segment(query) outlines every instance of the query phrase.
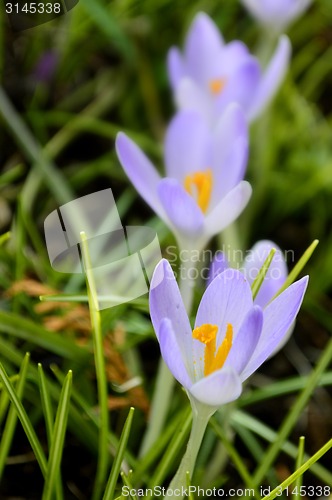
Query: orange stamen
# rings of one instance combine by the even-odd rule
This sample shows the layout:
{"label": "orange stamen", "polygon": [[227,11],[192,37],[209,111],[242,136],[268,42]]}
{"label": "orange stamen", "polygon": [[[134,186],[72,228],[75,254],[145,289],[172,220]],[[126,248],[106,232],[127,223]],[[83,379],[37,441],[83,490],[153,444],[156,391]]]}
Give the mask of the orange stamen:
{"label": "orange stamen", "polygon": [[211,194],[213,182],[212,172],[209,168],[208,170],[187,175],[184,180],[184,186],[187,192],[195,198],[199,206],[204,213],[206,212],[210,201]]}
{"label": "orange stamen", "polygon": [[226,360],[232,346],[233,336],[233,328],[230,322],[227,326],[225,338],[224,338],[216,353],[216,336],[219,328],[216,325],[204,324],[194,329],[192,334],[194,339],[196,339],[205,344],[204,359],[204,376],[207,376],[219,369],[223,366]]}
{"label": "orange stamen", "polygon": [[226,84],[226,79],[224,78],[217,78],[209,81],[209,89],[212,94],[216,96],[220,94],[224,88]]}

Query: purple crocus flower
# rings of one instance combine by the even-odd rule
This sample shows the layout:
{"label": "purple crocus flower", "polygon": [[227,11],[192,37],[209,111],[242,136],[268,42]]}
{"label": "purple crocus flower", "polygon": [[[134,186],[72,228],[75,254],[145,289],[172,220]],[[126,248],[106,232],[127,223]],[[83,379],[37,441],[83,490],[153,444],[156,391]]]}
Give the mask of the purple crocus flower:
{"label": "purple crocus flower", "polygon": [[276,32],[280,32],[285,29],[288,25],[303,13],[311,3],[313,0],[241,0],[244,5],[252,15],[259,22],[268,28]]}
{"label": "purple crocus flower", "polygon": [[[288,275],[287,265],[281,250],[274,242],[267,240],[261,240],[254,245],[246,254],[241,270],[246,277],[250,285],[253,283],[270,252],[273,247],[276,251],[264,280],[254,301],[255,304],[263,308],[267,305],[280,289],[284,283]],[[226,255],[222,252],[217,252],[215,257],[211,264],[209,275],[208,284],[219,274],[230,267]]]}
{"label": "purple crocus flower", "polygon": [[203,296],[198,309],[194,329],[192,330],[174,274],[168,261],[162,260],[157,266],[152,280],[150,294],[150,312],[152,321],[160,346],[162,357],[175,378],[183,385],[193,403],[197,402],[214,408],[238,398],[242,390],[242,383],[266,360],[283,338],[299,311],[309,278],[305,277],[291,285],[263,310],[258,306],[253,304],[251,289],[247,279],[239,270],[227,269],[211,282]]}
{"label": "purple crocus flower", "polygon": [[231,102],[236,102],[242,107],[248,120],[252,121],[260,114],[270,101],[278,89],[285,75],[288,65],[291,49],[289,39],[285,36],[281,36],[276,50],[269,64],[263,74],[259,61],[250,54],[246,46],[240,40],[225,44],[221,35],[211,18],[204,13],[198,13],[194,19],[187,35],[183,54],[175,47],[171,48],[168,55],[168,73],[177,106],[181,109],[192,109],[201,113],[212,126]]}
{"label": "purple crocus flower", "polygon": [[239,106],[234,104],[227,108],[213,132],[210,131],[204,119],[194,111],[180,111],[172,120],[166,132],[164,154],[166,177],[162,178],[139,147],[123,133],[119,133],[116,140],[116,149],[118,157],[129,179],[143,198],[174,232],[181,248],[190,248],[201,249],[213,235],[217,234],[237,218],[247,204],[252,192],[250,184],[243,180],[247,161],[248,147],[248,132],[244,116]]}

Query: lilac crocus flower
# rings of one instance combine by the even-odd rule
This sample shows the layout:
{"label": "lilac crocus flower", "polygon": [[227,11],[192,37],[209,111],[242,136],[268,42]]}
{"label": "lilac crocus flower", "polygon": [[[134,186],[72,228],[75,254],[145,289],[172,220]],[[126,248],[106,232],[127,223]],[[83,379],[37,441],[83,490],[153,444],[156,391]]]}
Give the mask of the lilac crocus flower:
{"label": "lilac crocus flower", "polygon": [[291,285],[263,310],[258,306],[253,304],[251,289],[247,279],[239,270],[227,269],[211,282],[203,296],[198,309],[194,329],[192,330],[174,274],[168,261],[162,260],[157,266],[152,280],[150,294],[150,312],[152,321],[160,346],[162,357],[175,378],[184,386],[192,403],[202,404],[214,408],[238,398],[242,390],[242,383],[266,360],[283,338],[299,311],[309,278],[305,277]]}
{"label": "lilac crocus flower", "polygon": [[[253,303],[263,308],[267,305],[280,289],[284,283],[288,275],[287,265],[281,250],[275,243],[269,240],[261,240],[254,245],[246,254],[241,270],[246,277],[250,285],[253,283],[270,252],[273,247],[276,251],[266,275],[257,295]],[[209,275],[208,284],[219,274],[230,267],[226,255],[222,252],[217,252],[215,257],[211,264]]]}
{"label": "lilac crocus flower", "polygon": [[175,47],[171,48],[168,55],[168,72],[176,103],[180,109],[192,109],[201,113],[211,126],[215,123],[218,117],[222,114],[229,103],[236,102],[242,107],[248,120],[252,121],[263,111],[278,89],[285,75],[289,61],[291,49],[289,39],[285,36],[280,37],[277,48],[264,73],[258,60],[250,54],[246,46],[241,41],[235,41],[225,44],[221,35],[211,18],[204,13],[198,13],[194,19],[187,35],[183,54]]}
{"label": "lilac crocus flower", "polygon": [[247,162],[248,146],[248,133],[245,119],[238,105],[230,105],[218,122],[215,129],[212,133],[202,117],[193,111],[181,111],[173,118],[166,132],[164,154],[166,177],[162,178],[149,160],[136,144],[123,133],[119,133],[116,140],[116,149],[118,157],[128,177],[139,193],[158,215],[173,231],[181,248],[202,249],[210,238],[222,230],[237,218],[246,205],[251,195],[251,185],[243,179]]}
{"label": "lilac crocus flower", "polygon": [[269,29],[271,29],[276,32],[280,32],[285,29],[288,25],[303,13],[313,1],[311,0],[241,0],[244,5],[252,15],[259,22]]}

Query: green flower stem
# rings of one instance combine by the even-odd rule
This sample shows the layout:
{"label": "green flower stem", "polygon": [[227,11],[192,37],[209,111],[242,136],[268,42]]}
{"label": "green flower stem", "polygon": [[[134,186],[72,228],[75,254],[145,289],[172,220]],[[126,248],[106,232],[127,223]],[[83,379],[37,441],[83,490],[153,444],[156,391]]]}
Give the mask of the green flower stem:
{"label": "green flower stem", "polygon": [[87,287],[94,345],[95,360],[98,394],[98,398],[100,409],[100,414],[99,447],[97,470],[92,498],[92,500],[96,500],[100,498],[103,489],[105,485],[108,466],[108,440],[109,426],[108,403],[108,397],[105,362],[103,348],[103,341],[100,314],[98,308],[98,299],[93,276],[93,272],[91,266],[88,244],[85,232],[81,232],[82,250],[82,255],[87,281]]}
{"label": "green flower stem", "polygon": [[[154,392],[151,405],[150,417],[147,429],[143,439],[140,452],[140,456],[144,456],[150,449],[164,428],[167,415],[172,397],[173,391],[175,384],[175,379],[161,357],[159,364]],[[192,307],[194,284],[194,280],[189,270],[196,269],[196,263],[189,258],[190,253],[188,251],[188,259],[181,264],[179,272],[179,285],[185,308],[189,314]]]}
{"label": "green flower stem", "polygon": [[185,487],[188,481],[188,474],[190,479],[191,479],[197,457],[205,432],[208,423],[210,418],[217,409],[200,404],[196,401],[192,402],[193,416],[193,420],[191,432],[185,453],[182,459],[179,467],[166,492],[166,497],[179,499],[184,497],[180,494]]}

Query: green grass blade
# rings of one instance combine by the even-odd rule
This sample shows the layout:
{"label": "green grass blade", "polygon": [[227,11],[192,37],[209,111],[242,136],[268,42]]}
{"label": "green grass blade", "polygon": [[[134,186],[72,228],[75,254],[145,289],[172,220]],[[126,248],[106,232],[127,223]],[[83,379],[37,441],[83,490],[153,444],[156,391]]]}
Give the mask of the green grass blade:
{"label": "green grass blade", "polygon": [[[301,436],[299,439],[298,455],[296,461],[296,465],[295,469],[297,470],[302,466],[303,462],[304,453],[305,437]],[[295,483],[296,492],[295,496],[296,500],[301,500],[300,489],[302,485],[303,481],[302,482],[303,476],[299,475]]]}
{"label": "green grass blade", "polygon": [[319,242],[316,238],[308,248],[303,254],[300,259],[289,274],[284,284],[276,294],[271,300],[272,301],[294,282],[311,257]]}
{"label": "green grass blade", "polygon": [[[54,418],[52,405],[49,390],[48,390],[46,378],[41,364],[39,362],[38,367],[39,387],[43,412],[45,420],[47,436],[49,449],[50,449],[53,437]],[[60,472],[57,477],[56,484],[56,498],[59,500],[63,500],[63,495],[61,477]]]}
{"label": "green grass blade", "polygon": [[253,300],[255,299],[264,280],[272,261],[274,256],[276,252],[276,248],[272,248],[269,253],[267,257],[259,271],[251,287],[252,292]]}
{"label": "green grass blade", "polygon": [[47,462],[42,447],[34,430],[30,420],[15,390],[6,373],[2,364],[0,362],[0,379],[4,386],[7,392],[20,420],[25,433],[30,443],[34,453],[38,462],[43,475],[46,476],[47,466]]}
{"label": "green grass blade", "polygon": [[316,462],[326,453],[332,448],[332,438],[311,457],[300,467],[291,475],[277,487],[273,490],[272,490],[270,494],[263,498],[262,500],[274,500],[277,496],[279,497],[282,491],[292,484],[293,482],[307,470]]}
{"label": "green grass blade", "polygon": [[[12,405],[9,410],[4,429],[2,435],[1,439],[0,454],[0,481],[4,470],[5,465],[12,441],[17,421],[17,414],[14,406]],[[22,398],[25,384],[28,366],[29,364],[30,354],[26,353],[22,364],[16,389],[17,397],[21,400]]]}
{"label": "green grass blade", "polygon": [[115,488],[120,471],[121,465],[128,441],[132,423],[134,413],[134,409],[135,408],[131,407],[128,414],[126,421],[121,434],[118,450],[114,460],[105,491],[103,498],[103,500],[113,500]]}
{"label": "green grass blade", "polygon": [[7,242],[10,238],[11,237],[11,233],[9,231],[5,233],[0,236],[0,246],[1,246]]}
{"label": "green grass blade", "polygon": [[307,384],[293,405],[290,411],[286,417],[278,432],[276,441],[272,444],[265,454],[264,459],[255,472],[253,479],[257,487],[261,483],[267,471],[271,466],[279,451],[282,444],[289,434],[291,430],[296,423],[302,410],[310,397],[322,374],[328,366],[332,357],[332,339],[331,339],[325,349],[316,367],[312,372],[310,376]]}
{"label": "green grass blade", "polygon": [[64,442],[67,425],[70,401],[72,382],[72,371],[70,370],[67,375],[61,392],[54,428],[51,445],[47,470],[42,498],[42,500],[52,500],[57,478],[59,473],[61,460],[63,451]]}
{"label": "green grass blade", "polygon": [[93,493],[92,500],[96,500],[100,498],[103,487],[106,480],[106,476],[108,467],[108,440],[109,426],[108,403],[108,395],[103,341],[100,314],[98,308],[98,299],[94,283],[93,271],[91,267],[87,238],[85,233],[81,231],[81,243],[82,254],[86,278],[92,329],[94,348],[95,363],[98,393],[98,399],[100,410],[99,449],[97,471]]}

